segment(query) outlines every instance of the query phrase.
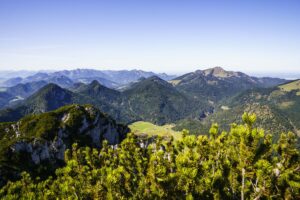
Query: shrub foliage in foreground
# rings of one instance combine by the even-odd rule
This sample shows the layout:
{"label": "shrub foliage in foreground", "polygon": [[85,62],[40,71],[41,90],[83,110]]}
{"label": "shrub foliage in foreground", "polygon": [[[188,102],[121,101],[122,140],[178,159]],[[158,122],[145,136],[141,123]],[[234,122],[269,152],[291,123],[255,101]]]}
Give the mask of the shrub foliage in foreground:
{"label": "shrub foliage in foreground", "polygon": [[264,134],[263,130],[252,127],[256,117],[253,115],[243,114],[244,125],[233,124],[229,132],[220,132],[217,125],[213,125],[209,132],[209,136],[199,136],[189,135],[184,131],[182,140],[166,141],[158,138],[150,145],[145,147],[137,137],[131,134],[120,144],[118,148],[113,148],[104,142],[102,149],[79,148],[75,143],[72,149],[65,152],[66,166],[57,170],[55,178],[51,177],[46,180],[32,179],[27,173],[23,173],[23,178],[16,182],[10,182],[0,190],[0,198],[15,199],[132,199],[300,199],[300,172],[299,151],[296,147],[297,136],[292,133],[282,134],[276,143],[272,143],[272,136]]}

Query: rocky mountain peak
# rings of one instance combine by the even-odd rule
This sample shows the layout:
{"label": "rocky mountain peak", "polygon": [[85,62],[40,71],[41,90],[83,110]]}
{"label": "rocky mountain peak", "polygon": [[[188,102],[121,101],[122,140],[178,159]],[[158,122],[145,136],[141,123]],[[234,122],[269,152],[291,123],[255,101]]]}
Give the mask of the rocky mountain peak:
{"label": "rocky mountain peak", "polygon": [[235,74],[236,73],[227,71],[220,67],[213,67],[215,68],[211,68],[204,70],[203,71],[204,75],[207,76],[209,75],[221,78],[224,78],[234,76]]}

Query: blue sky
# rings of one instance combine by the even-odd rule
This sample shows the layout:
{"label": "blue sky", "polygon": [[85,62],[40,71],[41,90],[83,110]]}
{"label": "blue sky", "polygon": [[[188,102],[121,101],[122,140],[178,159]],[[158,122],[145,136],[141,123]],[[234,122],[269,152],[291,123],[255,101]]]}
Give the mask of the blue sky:
{"label": "blue sky", "polygon": [[283,71],[300,72],[300,0],[234,0],[224,0],[220,1],[212,0],[201,1],[185,0],[141,0],[137,1],[129,0],[35,0],[0,0],[0,70],[13,70],[27,69],[31,70],[50,69],[94,68],[101,69],[131,69],[135,68],[159,72],[163,71],[171,73],[186,72],[216,66],[222,66],[227,69],[249,72],[279,72]]}

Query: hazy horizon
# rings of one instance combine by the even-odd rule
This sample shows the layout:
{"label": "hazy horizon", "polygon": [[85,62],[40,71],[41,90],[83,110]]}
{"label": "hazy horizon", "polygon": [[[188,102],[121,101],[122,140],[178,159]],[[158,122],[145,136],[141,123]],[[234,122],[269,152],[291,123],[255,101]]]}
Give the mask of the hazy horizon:
{"label": "hazy horizon", "polygon": [[[9,70],[4,70],[0,69],[0,72],[10,74],[12,78],[13,76],[14,78],[13,72],[24,72],[23,76],[20,77],[27,77],[29,73],[29,75],[30,75],[41,72],[42,73],[50,73],[58,71],[69,70],[87,69],[96,70],[109,70],[113,71],[128,70],[140,70],[148,72],[161,73],[165,73],[165,74],[178,76],[198,70],[203,70],[208,69],[214,67],[200,67],[196,68],[191,71],[185,71],[179,72],[165,71],[145,70],[141,68],[137,68],[127,69],[123,68],[117,69],[103,68],[91,67],[88,67],[84,68],[70,68],[68,69],[64,68],[56,69],[30,70],[22,69],[24,70],[15,70],[17,69]],[[265,77],[284,78],[289,80],[295,79],[299,79],[300,77],[300,71],[288,72],[283,72],[285,71],[280,72],[264,71],[244,71],[238,70],[235,72],[241,72],[251,76],[261,77]],[[219,66],[217,67],[222,67],[224,70],[229,71],[236,71],[234,70],[230,70],[230,68],[226,67]]]}
{"label": "hazy horizon", "polygon": [[173,1],[99,1],[89,0],[67,1],[3,0],[0,4],[0,23],[1,27],[0,36],[0,70],[39,70],[46,69],[57,70],[79,68],[90,68],[116,70],[125,69],[130,70],[135,68],[147,71],[174,73],[183,73],[205,68],[224,65],[226,70],[237,71],[248,73],[261,73],[270,72],[280,74],[284,72],[293,73],[300,72],[300,28],[299,24],[300,14],[300,1],[293,0],[285,1],[278,0],[266,1]]}

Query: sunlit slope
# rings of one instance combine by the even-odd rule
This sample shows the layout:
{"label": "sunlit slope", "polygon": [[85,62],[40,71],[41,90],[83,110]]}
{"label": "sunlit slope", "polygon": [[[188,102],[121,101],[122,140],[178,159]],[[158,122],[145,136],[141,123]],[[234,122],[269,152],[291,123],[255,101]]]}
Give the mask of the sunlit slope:
{"label": "sunlit slope", "polygon": [[173,136],[175,140],[181,138],[181,132],[172,130],[172,129],[174,125],[172,125],[170,124],[161,126],[155,125],[149,122],[139,121],[137,122],[135,122],[128,126],[131,130],[131,132],[137,135],[157,136],[165,137],[169,137]]}
{"label": "sunlit slope", "polygon": [[297,95],[300,96],[300,80],[295,80],[297,81],[293,81],[283,85],[280,85],[279,88],[284,91],[287,92],[293,91],[293,90],[297,91]]}

